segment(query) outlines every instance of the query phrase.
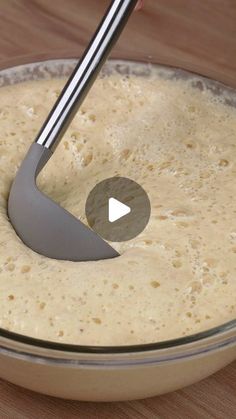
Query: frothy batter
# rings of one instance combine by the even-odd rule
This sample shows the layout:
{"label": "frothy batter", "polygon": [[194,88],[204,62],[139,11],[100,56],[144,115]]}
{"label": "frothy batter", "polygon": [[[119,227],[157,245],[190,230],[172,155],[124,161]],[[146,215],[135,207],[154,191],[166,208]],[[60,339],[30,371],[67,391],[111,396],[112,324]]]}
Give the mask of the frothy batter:
{"label": "frothy batter", "polygon": [[152,210],[150,222],[142,234],[128,242],[111,244],[122,254],[119,258],[96,262],[73,262],[52,260],[35,253],[24,245],[15,233],[7,218],[7,199],[11,183],[24,156],[64,84],[64,80],[41,80],[1,88],[0,93],[0,327],[33,337],[69,343],[95,345],[121,345],[154,342],[185,336],[219,325],[236,317],[236,142],[236,109],[224,103],[224,98],[214,95],[201,85],[202,89],[194,88],[188,81],[164,79],[154,71],[149,77],[131,75],[130,77],[113,74],[98,80],[72,123],[60,145],[39,178],[39,185],[42,190],[86,223],[85,204],[88,193],[100,180],[117,175],[128,177],[141,184],[151,198]]}

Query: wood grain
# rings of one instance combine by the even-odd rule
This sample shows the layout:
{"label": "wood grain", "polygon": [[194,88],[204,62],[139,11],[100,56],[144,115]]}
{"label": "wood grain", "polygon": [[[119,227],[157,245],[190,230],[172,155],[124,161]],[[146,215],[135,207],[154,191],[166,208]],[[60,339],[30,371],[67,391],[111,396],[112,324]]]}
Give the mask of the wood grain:
{"label": "wood grain", "polygon": [[[134,14],[114,51],[113,56],[146,59],[151,56],[154,61],[186,68],[220,80],[236,87],[236,0],[146,0],[143,10]],[[42,59],[48,57],[78,57],[83,50],[110,0],[58,0],[54,1],[46,0],[0,0],[1,37],[0,42],[0,66],[8,66],[33,59]]]}
{"label": "wood grain", "polygon": [[[114,57],[126,57],[147,60],[149,56],[157,62],[179,66],[213,77],[236,87],[236,0],[146,0],[144,10],[134,14],[118,45],[113,53]],[[222,419],[234,419],[236,415],[236,362],[211,377],[193,386],[171,394],[148,400],[124,403],[84,403],[64,401],[32,393],[0,380],[0,418],[20,419],[49,418],[81,418],[88,419],[95,418],[174,419],[205,419],[209,418]],[[42,59],[61,57],[77,57],[81,54],[105,8],[110,0],[0,0],[0,68]]]}

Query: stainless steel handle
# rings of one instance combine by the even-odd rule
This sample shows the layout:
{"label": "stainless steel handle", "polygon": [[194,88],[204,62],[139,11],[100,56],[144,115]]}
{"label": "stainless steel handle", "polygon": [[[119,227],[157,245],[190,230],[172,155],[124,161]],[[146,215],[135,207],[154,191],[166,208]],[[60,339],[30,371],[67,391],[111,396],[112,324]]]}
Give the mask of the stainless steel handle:
{"label": "stainless steel handle", "polygon": [[54,151],[73,117],[86,96],[97,76],[108,55],[123,29],[130,15],[137,4],[137,0],[114,0],[111,4],[97,30],[89,45],[66,84],[50,113],[36,138],[35,142],[53,151]]}

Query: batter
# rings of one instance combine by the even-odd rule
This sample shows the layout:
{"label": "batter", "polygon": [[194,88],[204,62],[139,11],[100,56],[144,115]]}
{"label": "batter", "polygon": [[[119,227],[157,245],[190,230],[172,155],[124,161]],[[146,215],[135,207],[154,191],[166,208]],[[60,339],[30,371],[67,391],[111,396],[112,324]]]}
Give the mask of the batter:
{"label": "batter", "polygon": [[236,317],[236,141],[236,109],[224,103],[224,98],[214,95],[201,84],[200,89],[192,87],[190,82],[182,80],[170,80],[154,72],[148,77],[114,74],[98,80],[70,126],[55,154],[39,177],[39,188],[86,223],[85,204],[88,193],[100,180],[117,175],[128,177],[142,185],[149,195],[152,206],[152,214],[148,226],[137,238],[127,242],[111,244],[122,254],[119,258],[104,261],[79,263],[53,260],[37,254],[25,246],[17,236],[7,217],[7,200],[11,183],[22,160],[65,82],[59,79],[28,82],[1,88],[0,93],[0,327],[29,336],[67,343],[87,345],[123,345],[156,342],[188,335],[217,326]]}

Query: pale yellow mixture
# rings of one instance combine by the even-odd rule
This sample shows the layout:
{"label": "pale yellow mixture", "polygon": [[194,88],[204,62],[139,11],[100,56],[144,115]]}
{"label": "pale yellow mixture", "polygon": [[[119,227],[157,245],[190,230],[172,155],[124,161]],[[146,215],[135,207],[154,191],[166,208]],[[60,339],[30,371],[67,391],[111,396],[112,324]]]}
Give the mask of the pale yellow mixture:
{"label": "pale yellow mixture", "polygon": [[79,263],[51,260],[35,253],[24,245],[16,235],[7,217],[7,199],[11,183],[24,156],[64,83],[64,80],[35,81],[1,88],[0,93],[0,327],[34,337],[75,344],[112,345],[134,344],[161,341],[191,334],[216,326],[236,318],[236,109],[223,103],[222,99],[205,90],[194,89],[188,82],[163,79],[154,72],[150,78],[134,76],[129,78],[114,74],[97,81],[54,155],[40,176],[39,184],[42,190],[85,222],[85,202],[88,194],[98,181],[116,175],[129,177],[142,185],[149,195],[152,206],[151,219],[145,231],[133,241],[112,244],[122,255],[118,258],[104,261]]}

